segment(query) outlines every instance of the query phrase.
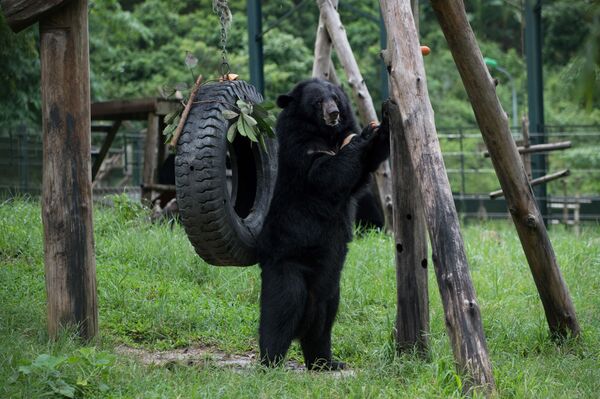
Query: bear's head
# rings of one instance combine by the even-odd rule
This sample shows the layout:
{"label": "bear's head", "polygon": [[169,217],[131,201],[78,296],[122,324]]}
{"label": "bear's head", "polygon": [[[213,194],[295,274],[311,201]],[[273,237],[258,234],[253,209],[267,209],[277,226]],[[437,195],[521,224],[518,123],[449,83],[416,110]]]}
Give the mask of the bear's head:
{"label": "bear's head", "polygon": [[286,114],[293,114],[301,118],[306,121],[311,121],[322,129],[333,128],[337,130],[340,128],[346,129],[354,124],[354,121],[349,99],[340,87],[324,80],[315,78],[315,79],[306,80],[299,83],[287,94],[280,95],[277,99],[277,105],[283,109]]}

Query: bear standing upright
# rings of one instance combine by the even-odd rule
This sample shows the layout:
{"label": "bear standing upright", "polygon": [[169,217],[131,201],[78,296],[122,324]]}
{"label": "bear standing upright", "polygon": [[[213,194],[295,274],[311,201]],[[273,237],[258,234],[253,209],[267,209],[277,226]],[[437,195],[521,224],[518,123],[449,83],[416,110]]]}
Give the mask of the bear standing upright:
{"label": "bear standing upright", "polygon": [[369,180],[370,175],[389,154],[389,130],[385,122],[380,126],[370,125],[359,132],[348,98],[339,87],[321,79],[312,79],[298,83],[290,93],[278,97],[277,105],[282,108],[276,127],[279,150],[278,173],[271,205],[257,242],[262,281],[260,304],[259,342],[261,362],[269,366],[279,364],[284,357],[293,339],[299,338],[307,368],[314,370],[335,370],[343,368],[344,363],[332,361],[331,344],[331,331],[339,304],[340,276],[347,251],[347,245],[352,239],[352,210],[354,198]]}

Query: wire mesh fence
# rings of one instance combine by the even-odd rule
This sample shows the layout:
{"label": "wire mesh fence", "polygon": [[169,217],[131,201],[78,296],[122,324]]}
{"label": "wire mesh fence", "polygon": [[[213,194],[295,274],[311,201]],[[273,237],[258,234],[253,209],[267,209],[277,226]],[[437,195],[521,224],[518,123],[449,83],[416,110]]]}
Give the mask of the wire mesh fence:
{"label": "wire mesh fence", "polygon": [[[580,220],[600,220],[600,125],[569,125],[545,126],[545,142],[571,141],[571,148],[540,153],[546,157],[547,174],[569,168],[570,176],[547,183],[547,199],[552,218],[563,219],[567,213],[572,220],[577,210]],[[484,156],[486,148],[477,126],[464,127],[438,128],[438,134],[448,175],[459,212],[466,217],[507,217],[506,205],[503,199],[490,200],[489,193],[500,188],[490,159]],[[41,133],[28,131],[23,128],[12,131],[0,132],[0,192],[3,196],[24,193],[35,195],[41,193],[42,168],[42,142]],[[144,141],[144,132],[130,130],[119,132],[103,164],[107,165],[94,184],[95,192],[120,192],[125,187],[140,187],[142,177]],[[102,134],[93,133],[92,162],[103,140]],[[523,138],[521,132],[515,131],[512,135],[518,144]],[[533,132],[528,135],[534,138],[541,133]],[[532,170],[541,173],[545,171]]]}

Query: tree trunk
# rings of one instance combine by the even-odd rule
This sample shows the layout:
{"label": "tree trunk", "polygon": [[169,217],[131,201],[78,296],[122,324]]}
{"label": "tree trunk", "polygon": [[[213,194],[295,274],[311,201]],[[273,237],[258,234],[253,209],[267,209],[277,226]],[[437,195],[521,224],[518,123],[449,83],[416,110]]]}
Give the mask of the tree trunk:
{"label": "tree trunk", "polygon": [[379,0],[388,34],[388,56],[392,97],[398,107],[410,155],[410,159],[418,181],[432,247],[434,267],[444,308],[446,326],[459,371],[465,376],[464,389],[467,394],[473,389],[480,389],[484,394],[494,395],[495,385],[483,330],[479,308],[470,276],[458,219],[435,128],[434,116],[428,94],[423,60],[409,1]]}
{"label": "tree trunk", "polygon": [[76,325],[79,333],[85,340],[94,337],[98,331],[97,297],[92,214],[90,122],[90,101],[88,43],[88,13],[87,0],[77,0],[54,12],[40,22],[40,46],[43,124],[43,184],[42,217],[44,228],[44,249],[48,311],[48,328],[50,337],[56,337],[61,326]]}
{"label": "tree trunk", "polygon": [[[361,124],[365,125],[370,122],[378,120],[371,96],[365,83],[351,49],[345,30],[338,13],[331,0],[317,0],[320,11],[320,19],[327,29],[327,31],[348,78],[348,82],[352,90],[358,109]],[[393,217],[392,210],[392,190],[391,175],[389,161],[383,162],[374,174],[377,185],[386,223],[386,230],[391,230]],[[324,61],[319,61],[318,71],[325,70]]]}
{"label": "tree trunk", "polygon": [[508,205],[544,307],[551,334],[555,336],[564,337],[570,334],[577,336],[580,330],[571,298],[558,266],[555,255],[520,156],[510,131],[507,117],[501,106],[495,91],[495,86],[486,66],[467,17],[463,2],[459,0],[430,0],[441,26],[471,102],[474,112]]}
{"label": "tree trunk", "polygon": [[426,354],[428,345],[429,323],[429,308],[427,270],[427,251],[426,228],[422,208],[422,203],[415,172],[412,167],[408,144],[404,135],[404,129],[398,108],[393,105],[390,115],[391,143],[391,155],[393,191],[394,229],[396,256],[397,297],[396,347],[399,352],[409,352],[416,348],[422,355]]}

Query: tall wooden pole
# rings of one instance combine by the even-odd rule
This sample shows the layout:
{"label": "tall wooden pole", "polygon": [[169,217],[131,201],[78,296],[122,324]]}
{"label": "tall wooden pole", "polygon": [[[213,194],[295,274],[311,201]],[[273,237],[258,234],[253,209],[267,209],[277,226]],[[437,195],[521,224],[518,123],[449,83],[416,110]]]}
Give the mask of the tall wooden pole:
{"label": "tall wooden pole", "polygon": [[511,134],[507,117],[501,106],[495,90],[495,86],[486,66],[467,17],[462,0],[430,0],[443,31],[473,108],[476,118],[507,201],[508,207],[520,239],[538,290],[552,336],[579,335],[580,329],[568,289],[559,269],[555,254],[547,233],[542,216],[539,210],[521,158]]}
{"label": "tall wooden pole", "polygon": [[397,301],[396,332],[395,330],[396,349],[400,352],[409,352],[415,349],[422,355],[426,354],[428,346],[429,322],[429,304],[427,266],[428,268],[426,229],[418,183],[410,158],[410,150],[406,139],[402,120],[399,109],[395,105],[391,105],[390,114],[392,179],[393,189],[394,230],[396,261]]}
{"label": "tall wooden pole", "polygon": [[410,159],[418,181],[433,253],[432,257],[444,309],[446,326],[459,372],[465,376],[463,387],[467,393],[474,389],[481,390],[485,394],[492,395],[496,389],[481,320],[480,310],[470,276],[460,227],[435,127],[433,110],[428,95],[424,66],[409,0],[380,0],[381,7],[388,34],[387,56],[389,60],[392,98],[398,107],[409,149]]}
{"label": "tall wooden pole", "polygon": [[43,131],[43,183],[42,216],[45,237],[44,252],[48,309],[48,328],[50,337],[56,337],[61,326],[76,325],[82,338],[89,339],[98,333],[98,321],[94,245],[92,217],[90,122],[90,100],[88,42],[88,0],[75,0],[47,15],[40,22],[40,43]]}
{"label": "tall wooden pole", "polygon": [[[428,347],[429,317],[427,240],[426,236],[427,232],[419,186],[410,158],[410,151],[404,132],[403,122],[398,107],[392,104],[389,112],[391,135],[391,152],[390,157],[392,174],[393,210],[394,220],[393,227],[395,242],[397,294],[397,309],[395,339],[397,352],[409,352],[415,349],[422,355],[426,355]],[[418,32],[418,0],[411,0],[411,7],[417,32]],[[387,76],[389,58],[386,50],[381,52]]]}

